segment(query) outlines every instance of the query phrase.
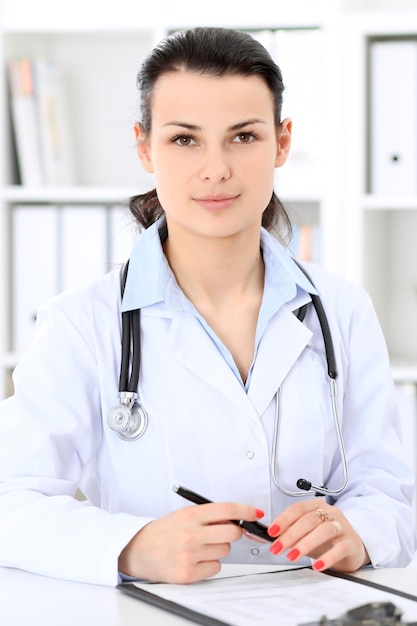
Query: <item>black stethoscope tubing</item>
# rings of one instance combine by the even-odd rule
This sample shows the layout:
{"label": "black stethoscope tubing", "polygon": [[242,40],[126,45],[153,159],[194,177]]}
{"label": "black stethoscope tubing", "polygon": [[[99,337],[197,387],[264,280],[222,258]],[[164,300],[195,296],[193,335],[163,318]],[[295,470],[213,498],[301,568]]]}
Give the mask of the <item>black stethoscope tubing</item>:
{"label": "black stethoscope tubing", "polygon": [[[138,388],[140,369],[141,339],[140,341],[140,308],[135,310],[125,311],[122,314],[122,345],[121,364],[119,382],[119,393],[126,391],[132,392],[136,392]],[[331,333],[326,314],[319,295],[309,293],[319,321],[322,333],[325,349],[328,375],[332,379],[337,379],[337,371],[335,355]],[[122,297],[124,292],[129,264],[128,260],[123,268],[121,287]],[[297,316],[300,321],[303,321],[307,308],[307,304],[299,309]],[[299,262],[293,259],[296,264],[313,286],[314,284],[309,275]]]}
{"label": "black stethoscope tubing", "polygon": [[[309,293],[319,321],[322,333],[325,349],[328,374],[330,378],[335,380],[337,377],[337,371],[335,353],[330,329],[325,311],[320,298],[318,295]],[[299,262],[293,259],[296,264],[313,286],[315,286],[309,275]],[[307,306],[305,304],[300,310],[297,317],[303,322]],[[302,311],[302,318],[300,315],[300,311]]]}
{"label": "black stethoscope tubing", "polygon": [[[119,382],[119,394],[125,391],[133,393],[137,392],[140,372],[140,358],[141,350],[140,327],[140,309],[122,312],[122,335],[121,364]],[[123,269],[121,288],[123,297],[126,282],[129,263],[129,260],[125,265]]]}

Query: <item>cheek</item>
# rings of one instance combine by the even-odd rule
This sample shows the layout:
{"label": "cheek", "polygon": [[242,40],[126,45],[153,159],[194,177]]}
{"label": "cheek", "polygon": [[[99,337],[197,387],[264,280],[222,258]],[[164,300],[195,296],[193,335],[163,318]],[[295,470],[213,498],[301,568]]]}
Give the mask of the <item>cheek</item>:
{"label": "cheek", "polygon": [[175,160],[165,157],[157,157],[153,162],[155,179],[158,190],[172,187],[173,190],[178,184],[181,173],[181,169]]}
{"label": "cheek", "polygon": [[184,168],[179,167],[178,163],[166,161],[159,161],[155,164],[154,171],[154,175],[158,197],[161,205],[164,209],[166,213],[171,213],[173,209],[176,213],[178,207],[184,206],[184,198],[186,191]]}
{"label": "cheek", "polygon": [[153,163],[155,176],[162,184],[166,184],[168,182],[173,185],[178,184],[179,179],[184,179],[190,171],[193,162],[188,159],[180,158],[168,153],[169,154],[159,154],[154,156]]}
{"label": "cheek", "polygon": [[254,158],[244,166],[244,176],[246,180],[257,186],[257,189],[253,189],[261,194],[265,187],[268,189],[274,185],[275,167],[275,162],[268,158],[260,159]]}

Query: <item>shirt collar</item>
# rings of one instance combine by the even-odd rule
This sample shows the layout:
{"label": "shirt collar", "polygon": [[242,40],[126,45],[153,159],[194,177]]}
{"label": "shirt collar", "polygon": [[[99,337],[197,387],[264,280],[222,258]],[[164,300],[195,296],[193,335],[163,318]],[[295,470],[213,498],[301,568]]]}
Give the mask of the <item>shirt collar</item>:
{"label": "shirt collar", "polygon": [[[141,234],[132,249],[122,303],[122,311],[134,310],[165,301],[166,306],[172,310],[183,310],[187,308],[185,297],[177,283],[164,254],[161,241],[164,237],[165,220],[163,216]],[[289,252],[277,240],[274,236],[262,228],[261,233],[261,241],[266,271],[265,283],[274,287],[279,291],[282,302],[289,302],[295,298],[299,289],[306,293],[318,294],[315,287],[294,262]]]}

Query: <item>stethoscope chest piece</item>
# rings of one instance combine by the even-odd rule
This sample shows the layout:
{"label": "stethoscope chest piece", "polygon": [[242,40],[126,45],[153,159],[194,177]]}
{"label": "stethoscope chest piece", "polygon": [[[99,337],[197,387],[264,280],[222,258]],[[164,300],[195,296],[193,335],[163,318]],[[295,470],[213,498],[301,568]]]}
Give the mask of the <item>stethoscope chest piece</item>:
{"label": "stethoscope chest piece", "polygon": [[[121,403],[115,406],[109,411],[107,421],[110,428],[117,433],[120,438],[126,441],[138,439],[143,435],[147,427],[148,421],[148,416],[144,408],[135,401],[135,397],[123,398],[121,393]],[[132,396],[136,396],[136,394],[128,394]]]}

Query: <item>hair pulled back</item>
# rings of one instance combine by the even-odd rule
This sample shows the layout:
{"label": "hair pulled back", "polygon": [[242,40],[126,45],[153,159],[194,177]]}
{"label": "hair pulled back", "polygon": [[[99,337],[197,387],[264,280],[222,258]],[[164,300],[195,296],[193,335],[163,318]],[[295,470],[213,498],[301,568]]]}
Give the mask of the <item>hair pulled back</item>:
{"label": "hair pulled back", "polygon": [[[159,77],[168,72],[181,69],[208,75],[222,77],[227,75],[260,76],[265,82],[273,95],[275,124],[279,126],[281,120],[282,96],[284,87],[280,70],[264,47],[249,34],[237,30],[211,27],[198,27],[176,33],[161,41],[146,57],[139,71],[136,84],[140,92],[140,123],[145,131],[150,133],[152,124],[152,102],[155,85]],[[149,192],[130,198],[129,205],[130,211],[142,227],[147,228],[163,215],[164,211],[159,200],[155,189]],[[275,228],[283,240],[292,233],[290,220],[281,202],[273,191],[271,199],[262,216],[262,225],[269,230]]]}

